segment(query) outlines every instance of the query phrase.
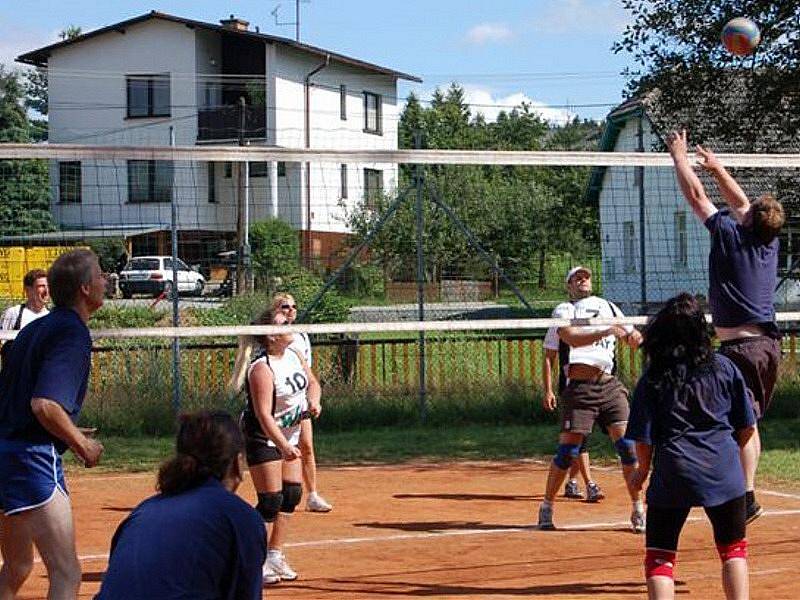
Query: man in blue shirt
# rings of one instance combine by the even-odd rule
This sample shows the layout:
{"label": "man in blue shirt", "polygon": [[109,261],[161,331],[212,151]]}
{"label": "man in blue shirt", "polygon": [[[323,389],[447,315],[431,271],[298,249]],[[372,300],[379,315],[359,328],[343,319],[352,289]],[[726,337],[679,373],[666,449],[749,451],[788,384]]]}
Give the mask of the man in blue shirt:
{"label": "man in blue shirt", "polygon": [[[746,194],[712,152],[697,146],[701,166],[712,175],[728,207],[719,211],[707,196],[702,183],[692,169],[688,159],[686,132],[671,132],[666,140],[674,162],[679,185],[694,213],[705,225],[711,235],[711,247],[709,257],[709,304],[716,333],[721,342],[721,353],[726,356],[739,368],[746,381],[757,418],[763,417],[772,398],[780,360],[780,334],[775,320],[774,291],[776,286],[779,243],[777,236],[785,220],[783,208],[773,197],[766,195],[751,203]],[[763,512],[754,495],[755,477],[761,449],[757,430],[740,452],[746,484],[747,523],[751,522]]]}
{"label": "man in blue shirt", "polygon": [[63,254],[53,264],[47,276],[54,308],[50,314],[31,323],[19,332],[0,372],[0,500],[3,566],[0,570],[0,598],[13,597],[27,578],[33,566],[33,545],[37,548],[48,571],[50,598],[75,598],[79,589],[81,572],[76,552],[72,513],[62,470],[61,455],[69,447],[88,468],[96,465],[103,451],[101,444],[83,434],[75,425],[85,396],[90,367],[91,339],[86,324],[91,315],[102,306],[105,283],[96,255],[88,250],[80,249]]}

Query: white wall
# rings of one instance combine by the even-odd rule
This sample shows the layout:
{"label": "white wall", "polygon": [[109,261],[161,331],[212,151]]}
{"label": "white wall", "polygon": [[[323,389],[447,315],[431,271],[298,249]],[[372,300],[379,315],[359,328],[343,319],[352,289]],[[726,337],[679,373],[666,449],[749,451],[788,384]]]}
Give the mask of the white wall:
{"label": "white wall", "polygon": [[[682,291],[700,294],[707,294],[707,257],[709,249],[709,236],[703,225],[692,213],[679,190],[673,169],[668,167],[646,167],[644,172],[646,280],[647,302],[662,302]],[[603,295],[621,304],[630,305],[641,301],[641,280],[639,187],[633,167],[608,167],[606,171],[599,198],[603,271]],[[638,119],[634,116],[626,122],[619,134],[614,150],[622,152],[638,150]],[[686,212],[687,264],[683,266],[677,263],[678,253],[675,224],[675,212]],[[633,222],[634,232],[635,268],[626,272],[624,256],[624,222]],[[650,151],[658,139],[648,119],[644,121],[644,151]]]}

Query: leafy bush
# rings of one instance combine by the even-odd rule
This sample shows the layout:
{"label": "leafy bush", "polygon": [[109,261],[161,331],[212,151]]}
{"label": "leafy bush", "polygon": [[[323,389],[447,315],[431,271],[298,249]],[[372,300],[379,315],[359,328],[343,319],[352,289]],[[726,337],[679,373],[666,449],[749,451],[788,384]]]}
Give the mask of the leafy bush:
{"label": "leafy bush", "polygon": [[339,286],[344,292],[360,298],[381,298],[385,296],[385,280],[383,271],[378,265],[370,264],[362,264],[358,265],[353,265],[345,274],[343,278],[343,283]]}
{"label": "leafy bush", "polygon": [[294,273],[298,270],[300,253],[298,232],[291,225],[279,219],[269,219],[251,224],[249,232],[251,246],[253,270],[256,278],[260,281],[269,281],[270,278],[287,276]]}
{"label": "leafy bush", "polygon": [[88,245],[98,256],[101,268],[103,271],[108,273],[117,271],[117,265],[121,257],[127,253],[123,238],[104,238],[89,241]]}
{"label": "leafy bush", "polygon": [[105,305],[96,312],[89,321],[90,328],[99,329],[124,328],[136,328],[155,327],[168,311],[164,310],[157,310],[139,306],[125,306],[125,307]]}
{"label": "leafy bush", "polygon": [[[345,322],[349,319],[350,303],[332,286],[322,297],[317,305],[303,321],[307,323]],[[301,270],[284,278],[279,291],[285,291],[293,295],[299,306],[299,312],[302,313],[304,308],[309,306],[311,302],[324,285],[322,278],[306,270]]]}

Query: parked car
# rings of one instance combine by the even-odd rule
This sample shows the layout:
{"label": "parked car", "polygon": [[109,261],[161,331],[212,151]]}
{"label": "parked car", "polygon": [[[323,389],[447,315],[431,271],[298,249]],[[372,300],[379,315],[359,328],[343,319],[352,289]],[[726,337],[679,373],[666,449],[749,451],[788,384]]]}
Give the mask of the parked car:
{"label": "parked car", "polygon": [[169,297],[176,289],[179,294],[184,293],[201,296],[205,286],[205,278],[198,272],[177,258],[177,282],[173,282],[173,259],[169,256],[141,256],[131,258],[120,273],[119,288],[124,298],[131,298],[133,294],[148,294],[156,297],[163,293]]}

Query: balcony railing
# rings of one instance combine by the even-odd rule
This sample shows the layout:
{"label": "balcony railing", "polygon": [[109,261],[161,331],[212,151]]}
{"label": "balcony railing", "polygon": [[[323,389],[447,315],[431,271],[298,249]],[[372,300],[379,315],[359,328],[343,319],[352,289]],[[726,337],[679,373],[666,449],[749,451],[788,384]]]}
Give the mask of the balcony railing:
{"label": "balcony railing", "polygon": [[[227,140],[239,138],[242,118],[240,105],[230,105],[220,107],[200,109],[198,113],[198,139],[206,141],[211,140]],[[244,106],[244,139],[266,138],[266,107],[262,105]]]}

